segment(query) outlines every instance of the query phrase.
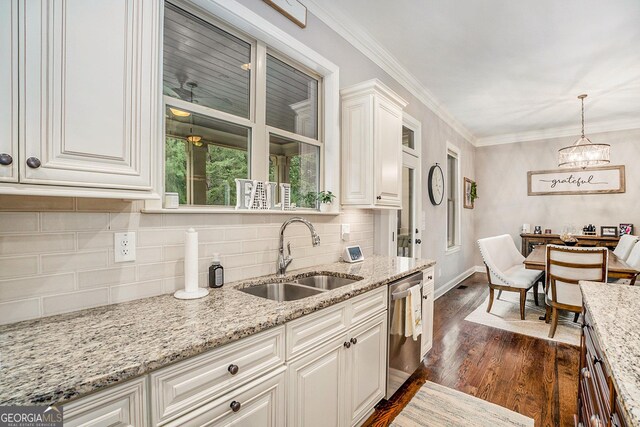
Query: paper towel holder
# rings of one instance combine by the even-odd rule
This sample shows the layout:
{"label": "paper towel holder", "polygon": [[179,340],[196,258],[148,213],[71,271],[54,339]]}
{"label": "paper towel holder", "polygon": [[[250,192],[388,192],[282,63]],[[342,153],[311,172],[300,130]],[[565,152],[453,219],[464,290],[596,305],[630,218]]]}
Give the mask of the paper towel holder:
{"label": "paper towel holder", "polygon": [[194,292],[188,292],[184,290],[179,290],[174,293],[174,297],[178,299],[188,300],[201,298],[208,295],[209,294],[209,290],[205,288],[200,288],[200,287]]}

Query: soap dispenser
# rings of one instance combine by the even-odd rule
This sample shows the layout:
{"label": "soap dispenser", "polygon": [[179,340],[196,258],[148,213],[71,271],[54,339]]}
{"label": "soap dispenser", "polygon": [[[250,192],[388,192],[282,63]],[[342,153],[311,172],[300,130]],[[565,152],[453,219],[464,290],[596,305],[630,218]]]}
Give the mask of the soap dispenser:
{"label": "soap dispenser", "polygon": [[214,253],[212,263],[209,268],[209,287],[214,288],[219,288],[223,286],[224,282],[224,270],[222,266],[220,261],[220,257],[219,253]]}

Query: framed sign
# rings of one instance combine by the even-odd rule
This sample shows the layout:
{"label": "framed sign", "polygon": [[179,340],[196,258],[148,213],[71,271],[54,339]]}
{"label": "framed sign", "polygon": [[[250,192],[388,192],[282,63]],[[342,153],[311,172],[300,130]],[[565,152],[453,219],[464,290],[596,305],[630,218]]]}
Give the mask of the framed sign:
{"label": "framed sign", "polygon": [[466,177],[464,177],[464,200],[463,207],[467,209],[473,209],[474,207],[474,201],[472,197],[472,187],[473,181]]}
{"label": "framed sign", "polygon": [[268,4],[281,13],[301,28],[305,28],[307,19],[307,8],[297,0],[263,0]]}
{"label": "framed sign", "polygon": [[574,168],[538,171],[530,171],[527,173],[528,181],[528,196],[549,195],[567,195],[625,193],[625,168],[622,164],[618,166],[609,166],[589,168]]}

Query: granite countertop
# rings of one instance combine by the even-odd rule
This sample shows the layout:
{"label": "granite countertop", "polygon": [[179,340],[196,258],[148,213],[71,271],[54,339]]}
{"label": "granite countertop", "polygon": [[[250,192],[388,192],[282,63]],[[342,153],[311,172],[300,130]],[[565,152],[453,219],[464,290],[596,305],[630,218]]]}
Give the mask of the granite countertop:
{"label": "granite countertop", "polygon": [[639,361],[640,347],[640,330],[638,326],[640,322],[640,286],[631,286],[616,284],[609,284],[590,282],[580,282],[584,303],[591,315],[593,329],[603,352],[603,359],[612,377],[613,383],[619,397],[623,413],[619,414],[626,419],[628,426],[640,426],[640,365]]}
{"label": "granite countertop", "polygon": [[0,326],[0,405],[44,405],[63,402],[135,377],[278,325],[345,300],[434,265],[434,261],[395,257],[371,256],[362,263],[352,264],[338,262],[288,272],[287,278],[311,272],[327,272],[345,276],[359,276],[365,278],[353,284],[299,300],[279,303],[240,292],[238,288],[275,281],[275,274],[228,284],[219,289],[212,289],[208,296],[198,300],[184,301],[165,295],[39,319]]}

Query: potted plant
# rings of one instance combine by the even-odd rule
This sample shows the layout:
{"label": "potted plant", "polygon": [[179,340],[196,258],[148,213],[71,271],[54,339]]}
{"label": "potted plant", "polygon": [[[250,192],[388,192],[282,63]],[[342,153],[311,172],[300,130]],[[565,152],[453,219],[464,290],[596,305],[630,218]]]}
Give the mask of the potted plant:
{"label": "potted plant", "polygon": [[330,208],[330,206],[335,196],[331,191],[321,191],[317,193],[317,200],[319,201],[320,205],[320,211],[323,212],[328,212]]}
{"label": "potted plant", "polygon": [[471,203],[473,204],[476,199],[478,199],[477,190],[477,185],[475,181],[474,181],[471,183],[470,194]]}

